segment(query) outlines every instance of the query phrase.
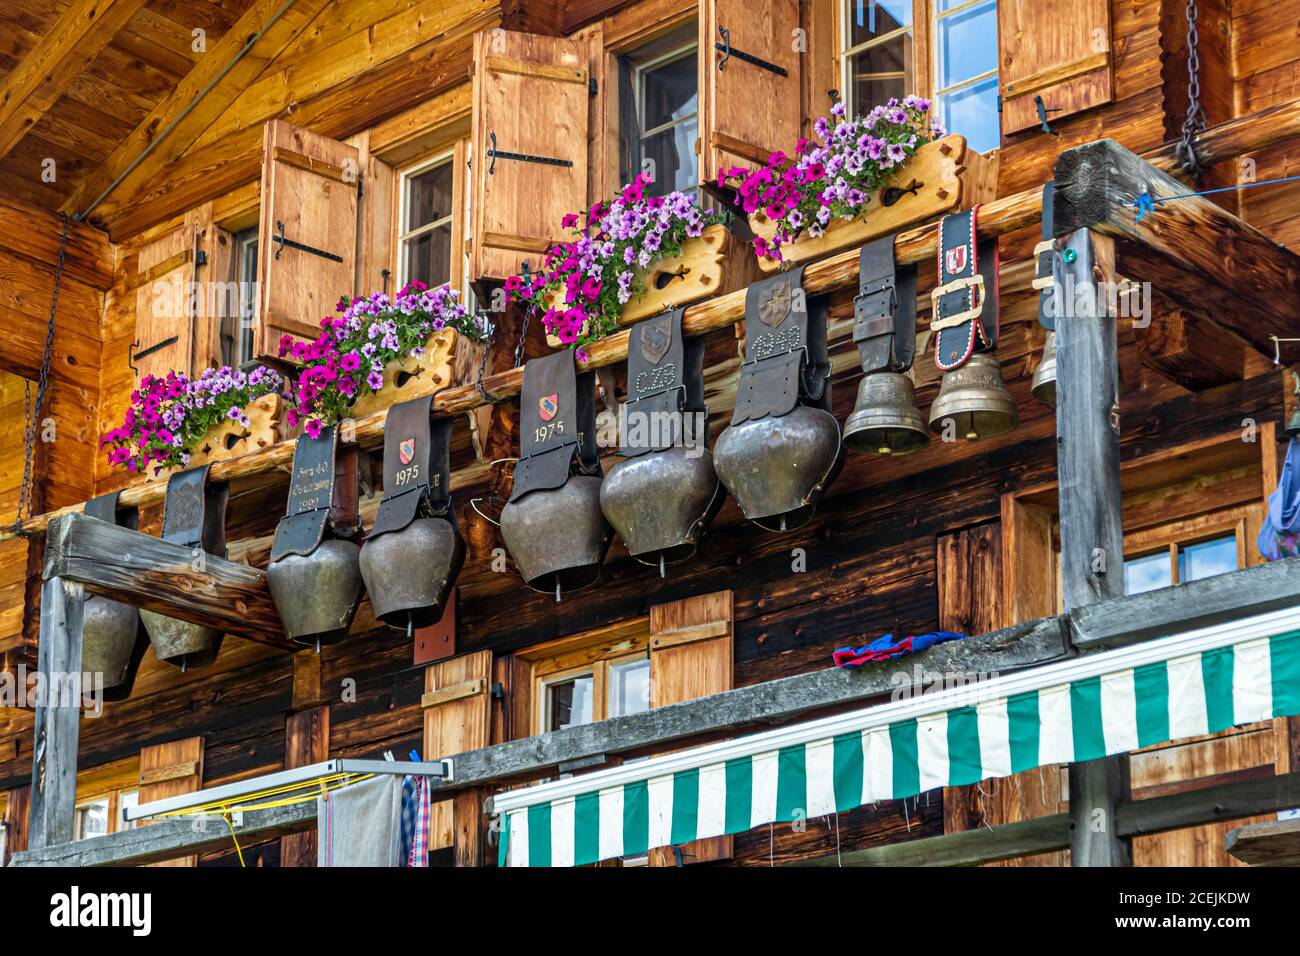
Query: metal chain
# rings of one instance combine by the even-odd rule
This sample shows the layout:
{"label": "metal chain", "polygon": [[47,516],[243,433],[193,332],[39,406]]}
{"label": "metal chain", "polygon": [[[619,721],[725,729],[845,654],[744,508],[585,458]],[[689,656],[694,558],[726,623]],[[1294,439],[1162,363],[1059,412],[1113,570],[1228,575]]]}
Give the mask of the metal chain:
{"label": "metal chain", "polygon": [[31,485],[36,436],[45,400],[52,357],[56,323],[57,306],[64,270],[70,222],[68,215],[62,214],[62,232],[56,266],[43,355],[38,375],[35,401],[33,406],[30,380],[26,380],[24,389],[25,407],[25,454],[23,479],[20,486],[14,530],[21,532],[22,521],[31,516]]}
{"label": "metal chain", "polygon": [[1199,61],[1197,21],[1198,15],[1196,0],[1188,0],[1186,8],[1188,57],[1188,109],[1182,129],[1182,137],[1176,152],[1185,170],[1195,176],[1200,174],[1202,169],[1193,141],[1194,137],[1206,127],[1206,117],[1200,102]]}

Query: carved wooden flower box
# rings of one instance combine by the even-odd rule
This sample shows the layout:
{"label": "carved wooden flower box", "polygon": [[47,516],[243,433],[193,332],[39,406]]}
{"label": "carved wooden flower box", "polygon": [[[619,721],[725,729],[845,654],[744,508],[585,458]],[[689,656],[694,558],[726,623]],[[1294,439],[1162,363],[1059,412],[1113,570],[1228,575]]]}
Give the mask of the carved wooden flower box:
{"label": "carved wooden flower box", "polygon": [[[798,264],[822,258],[835,253],[856,248],[871,240],[993,199],[996,195],[997,154],[984,155],[970,148],[963,136],[953,134],[923,146],[882,186],[854,219],[833,218],[822,236],[813,239],[805,234],[792,243],[783,244],[781,253],[785,262]],[[770,239],[776,232],[776,226],[761,211],[750,215],[750,227],[756,235]],[[890,206],[883,203],[884,192],[891,186],[906,190]],[[759,268],[766,273],[774,273],[782,267],[781,262],[764,258],[759,260]]]}

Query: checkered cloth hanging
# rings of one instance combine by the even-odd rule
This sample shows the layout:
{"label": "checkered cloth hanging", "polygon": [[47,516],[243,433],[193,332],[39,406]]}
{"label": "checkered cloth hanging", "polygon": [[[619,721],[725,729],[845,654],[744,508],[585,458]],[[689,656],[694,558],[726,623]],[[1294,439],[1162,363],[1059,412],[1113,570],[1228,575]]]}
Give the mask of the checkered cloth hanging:
{"label": "checkered cloth hanging", "polygon": [[401,851],[402,865],[409,867],[428,867],[429,833],[431,818],[431,793],[427,777],[409,775],[404,778],[402,788],[401,835]]}

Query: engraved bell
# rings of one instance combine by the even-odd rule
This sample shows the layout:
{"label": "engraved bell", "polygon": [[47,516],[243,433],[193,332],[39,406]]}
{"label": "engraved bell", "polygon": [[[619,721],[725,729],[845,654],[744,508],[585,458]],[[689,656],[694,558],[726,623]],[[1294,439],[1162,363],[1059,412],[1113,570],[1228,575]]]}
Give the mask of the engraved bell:
{"label": "engraved bell", "polygon": [[83,672],[90,674],[102,673],[103,689],[123,688],[129,693],[134,653],[140,624],[140,613],[135,606],[96,595],[86,597],[83,608]]}
{"label": "engraved bell", "polygon": [[456,526],[450,494],[450,419],[430,420],[432,394],[391,406],[385,419],[384,496],[360,555],[360,572],[369,593],[375,616],[389,626],[410,630],[429,626],[440,620],[447,599],[464,562],[465,544]]}
{"label": "engraved bell", "polygon": [[500,525],[503,540],[529,588],[558,595],[587,586],[599,579],[604,559],[612,538],[612,532],[600,506],[602,477],[588,475],[573,475],[557,488],[533,490],[506,504],[501,512]]}
{"label": "engraved bell", "polygon": [[1033,376],[1031,390],[1034,398],[1052,407],[1056,407],[1056,331],[1048,331],[1042,358]]}
{"label": "engraved bell", "polygon": [[931,407],[929,422],[930,430],[941,434],[951,427],[956,436],[971,440],[993,436],[1010,430],[1019,422],[1016,404],[1004,386],[999,362],[991,354],[975,353],[962,366],[943,375],[939,393]]}
{"label": "engraved bell", "polygon": [[267,569],[268,585],[288,637],[296,642],[309,645],[338,643],[347,635],[359,604],[363,585],[360,568],[361,548],[352,541],[330,538],[322,542],[309,555],[289,554],[270,562]]}
{"label": "engraved bell", "polygon": [[843,443],[851,450],[869,455],[890,456],[906,455],[919,450],[929,442],[929,436],[924,417],[916,404],[913,384],[908,375],[896,372],[882,371],[865,375],[860,381],[855,409],[845,423]]}
{"label": "engraved bell", "polygon": [[154,649],[156,659],[184,669],[206,666],[214,662],[219,654],[223,633],[219,630],[169,617],[153,611],[141,609],[139,613]]}
{"label": "engraved bell", "polygon": [[625,543],[631,556],[643,563],[661,567],[690,558],[695,553],[699,537],[722,503],[723,498],[709,449],[702,446],[670,448],[662,451],[629,458],[616,464],[605,477],[600,490],[600,503],[605,516]]}
{"label": "engraved bell", "polygon": [[427,627],[441,619],[446,600],[464,562],[465,548],[463,540],[453,521],[443,517],[417,518],[400,530],[368,538],[360,552],[360,573],[366,584],[375,616],[386,624],[402,629]]}
{"label": "engraved bell", "polygon": [[801,404],[782,416],[753,419],[726,427],[714,445],[715,471],[746,517],[768,530],[781,531],[793,530],[807,523],[813,516],[816,506],[839,466],[841,438],[838,421],[827,410]]}

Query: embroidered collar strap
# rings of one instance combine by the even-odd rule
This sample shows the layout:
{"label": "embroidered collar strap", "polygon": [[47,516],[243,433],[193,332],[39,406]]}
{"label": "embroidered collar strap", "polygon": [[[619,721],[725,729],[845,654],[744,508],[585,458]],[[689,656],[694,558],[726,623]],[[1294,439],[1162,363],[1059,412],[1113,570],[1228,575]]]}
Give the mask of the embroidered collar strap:
{"label": "embroidered collar strap", "polygon": [[358,504],[359,489],[358,452],[355,445],[338,446],[336,426],[328,426],[315,440],[306,434],[296,440],[292,476],[285,517],[277,525],[270,560],[277,560],[291,554],[305,556],[311,554],[328,534],[349,539],[359,531]]}
{"label": "embroidered collar strap", "polygon": [[854,301],[854,318],[853,339],[859,350],[861,366],[864,373],[883,371],[904,372],[912,366],[915,348],[916,318],[916,270],[914,266],[897,270],[894,255],[894,236],[890,235],[864,245],[859,255],[859,292]]}
{"label": "embroidered collar strap", "polygon": [[200,548],[207,553],[222,557],[226,555],[225,532],[225,518],[229,495],[229,486],[223,482],[212,484],[207,483],[209,464],[174,473],[170,476],[165,499],[162,536],[164,540],[192,548]]}
{"label": "embroidered collar strap", "polygon": [[996,239],[980,242],[977,238],[978,205],[970,210],[944,217],[939,223],[938,285],[932,292],[932,316],[931,329],[934,333],[936,366],[943,372],[950,371],[963,365],[975,351],[990,352],[996,348],[998,333],[998,255]]}
{"label": "embroidered collar strap", "polygon": [[830,364],[827,352],[827,328],[829,301],[824,295],[809,300],[802,286],[803,266],[755,283],[747,291],[745,314],[745,361],[741,368],[732,425],[771,416],[782,418],[800,404],[830,410]]}
{"label": "embroidered collar strap", "polygon": [[1055,331],[1055,313],[1050,304],[1053,294],[1054,281],[1053,276],[1054,204],[1055,187],[1053,181],[1048,181],[1043,188],[1042,197],[1042,217],[1041,240],[1033,250],[1036,261],[1035,277],[1032,282],[1032,287],[1039,292],[1038,316],[1040,324],[1049,331]]}
{"label": "embroidered collar strap", "polygon": [[444,418],[433,421],[430,416],[433,396],[427,395],[392,406],[386,416],[383,464],[384,496],[368,539],[405,528],[418,517],[451,516],[449,448],[452,421]]}
{"label": "embroidered collar strap", "polygon": [[705,412],[703,374],[704,343],[701,338],[686,339],[682,333],[683,307],[634,324],[630,330],[627,377],[628,400],[624,409],[624,440],[619,454],[632,457],[669,448],[692,436],[686,427],[685,416]]}
{"label": "embroidered collar strap", "polygon": [[572,474],[600,474],[600,467],[595,438],[595,373],[590,371],[578,374],[572,353],[565,350],[527,362],[520,401],[521,455],[514,472],[514,482],[510,501],[515,501],[531,491],[555,489],[563,486]]}

